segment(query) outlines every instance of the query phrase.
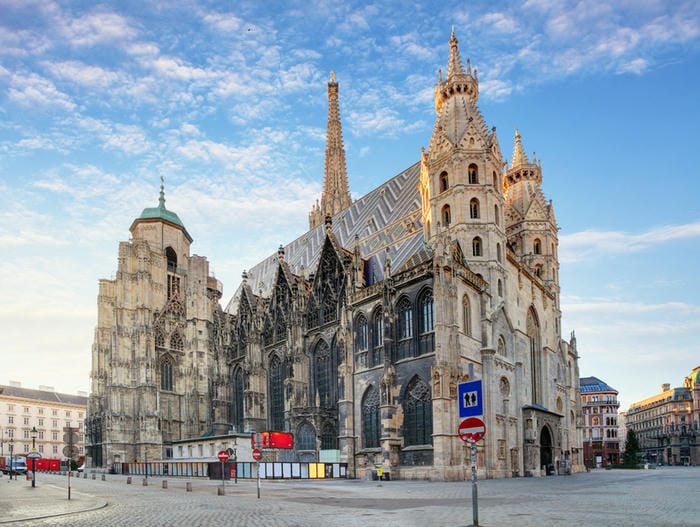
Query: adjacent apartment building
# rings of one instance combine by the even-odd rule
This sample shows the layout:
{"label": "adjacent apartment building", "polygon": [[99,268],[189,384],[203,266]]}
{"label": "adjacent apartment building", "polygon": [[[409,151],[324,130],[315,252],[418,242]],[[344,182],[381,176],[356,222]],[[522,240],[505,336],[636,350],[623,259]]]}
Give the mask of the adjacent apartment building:
{"label": "adjacent apartment building", "polygon": [[26,455],[32,450],[33,440],[36,450],[46,459],[57,459],[63,461],[70,458],[77,459],[84,454],[84,422],[87,404],[87,393],[80,392],[76,395],[65,394],[56,392],[53,387],[41,386],[37,389],[23,388],[19,382],[10,382],[10,385],[0,385],[0,455],[19,455]]}
{"label": "adjacent apartment building", "polygon": [[585,377],[580,379],[580,388],[582,401],[583,423],[583,441],[584,463],[589,468],[602,467],[620,462],[620,439],[618,435],[618,391],[596,377]]}
{"label": "adjacent apartment building", "polygon": [[672,388],[669,383],[663,384],[659,393],[631,405],[627,413],[628,428],[635,431],[641,447],[643,462],[676,465],[697,465],[700,461],[700,449],[698,445],[698,439],[700,424],[700,366],[696,366],[684,380],[683,386]]}

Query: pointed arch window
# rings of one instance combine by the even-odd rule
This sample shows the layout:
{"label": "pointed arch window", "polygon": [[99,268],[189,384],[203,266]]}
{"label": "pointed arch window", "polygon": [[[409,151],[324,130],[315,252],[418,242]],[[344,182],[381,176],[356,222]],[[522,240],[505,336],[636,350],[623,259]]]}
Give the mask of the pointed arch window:
{"label": "pointed arch window", "polygon": [[413,355],[413,311],[411,301],[406,297],[402,297],[397,304],[398,322],[398,335],[399,339],[397,360],[399,360]]}
{"label": "pointed arch window", "polygon": [[497,282],[497,284],[498,296],[501,297],[503,296],[503,284],[501,279],[499,278]]}
{"label": "pointed arch window", "polygon": [[541,240],[539,239],[535,239],[533,243],[533,250],[534,254],[538,255],[542,254],[542,247]]}
{"label": "pointed arch window", "polygon": [[244,383],[242,370],[239,369],[234,373],[232,387],[231,424],[235,427],[236,431],[240,433],[244,431]]}
{"label": "pointed arch window", "polygon": [[482,251],[483,251],[481,238],[477,236],[472,241],[473,256],[482,256]]}
{"label": "pointed arch window", "polygon": [[493,171],[492,174],[492,181],[493,185],[497,190],[498,188],[498,179],[496,171]]}
{"label": "pointed arch window", "polygon": [[273,430],[280,431],[284,430],[284,377],[283,364],[279,356],[273,355],[270,361],[269,371],[269,386],[268,384],[270,407],[270,425]]}
{"label": "pointed arch window", "polygon": [[383,351],[384,347],[384,337],[383,310],[379,308],[374,312],[373,319],[373,342],[372,357],[370,362],[370,366],[374,366],[383,363],[384,359]]}
{"label": "pointed arch window", "polygon": [[462,319],[463,329],[464,333],[470,336],[472,335],[471,320],[471,311],[470,302],[468,297],[465,293],[462,300]]}
{"label": "pointed arch window", "polygon": [[534,272],[536,277],[542,278],[543,276],[543,268],[542,264],[537,264],[535,267]]}
{"label": "pointed arch window", "polygon": [[156,329],[155,332],[155,346],[159,348],[164,348],[165,346],[165,340],[163,332],[161,329]]}
{"label": "pointed arch window", "polygon": [[479,182],[478,171],[477,165],[473,163],[469,165],[468,170],[468,180],[469,184],[478,184]]}
{"label": "pointed arch window", "polygon": [[440,192],[444,192],[449,189],[449,182],[448,173],[444,171],[440,174]]}
{"label": "pointed arch window", "polygon": [[540,339],[540,329],[537,315],[533,308],[530,308],[527,315],[526,324],[526,331],[529,342],[530,364],[531,386],[531,399],[533,404],[541,404],[541,387],[542,383],[541,379],[542,371]]}
{"label": "pointed arch window", "polygon": [[496,247],[497,257],[497,261],[500,263],[502,263],[502,255],[501,244],[497,242]]}
{"label": "pointed arch window", "polygon": [[420,301],[421,325],[420,330],[422,334],[433,332],[434,328],[434,308],[432,291],[429,290],[421,295]]}
{"label": "pointed arch window", "polygon": [[425,445],[432,444],[432,399],[429,385],[418,377],[414,377],[407,387],[404,404],[404,443],[406,446],[415,445]]}
{"label": "pointed arch window", "polygon": [[362,435],[363,442],[362,443],[364,448],[375,448],[380,446],[380,428],[381,424],[380,415],[380,399],[378,390],[374,385],[370,385],[366,390],[361,403]]}
{"label": "pointed arch window", "polygon": [[275,341],[279,341],[285,339],[287,335],[287,330],[286,315],[283,309],[279,305],[276,310],[275,327]]}
{"label": "pointed arch window", "polygon": [[299,427],[297,432],[298,450],[316,450],[316,434],[315,429],[312,424],[306,422]]}
{"label": "pointed arch window", "polygon": [[167,263],[167,268],[168,272],[173,272],[173,273],[177,271],[177,255],[175,251],[172,247],[168,246],[165,250],[166,257]]}
{"label": "pointed arch window", "polygon": [[165,356],[161,358],[160,365],[160,389],[164,391],[173,391],[174,386],[173,363],[170,357]]}
{"label": "pointed arch window", "polygon": [[326,287],[324,291],[323,300],[323,312],[322,319],[324,324],[331,322],[337,319],[337,301],[335,295],[330,287]]}
{"label": "pointed arch window", "polygon": [[329,346],[325,341],[321,340],[316,346],[314,354],[314,376],[316,393],[319,399],[320,408],[332,408],[336,405],[335,396],[335,386],[337,378],[334,372],[336,367]]}
{"label": "pointed arch window", "polygon": [[494,207],[494,220],[496,225],[499,226],[500,226],[500,217],[499,208],[497,204],[495,204]]}
{"label": "pointed arch window", "polygon": [[505,342],[503,335],[499,335],[497,349],[498,353],[503,356],[507,356],[507,352]]}
{"label": "pointed arch window", "polygon": [[443,205],[441,216],[443,224],[446,227],[450,225],[451,219],[451,210],[449,205]]}
{"label": "pointed arch window", "polygon": [[470,218],[473,219],[478,219],[480,216],[479,204],[479,200],[476,198],[472,198],[470,201]]}

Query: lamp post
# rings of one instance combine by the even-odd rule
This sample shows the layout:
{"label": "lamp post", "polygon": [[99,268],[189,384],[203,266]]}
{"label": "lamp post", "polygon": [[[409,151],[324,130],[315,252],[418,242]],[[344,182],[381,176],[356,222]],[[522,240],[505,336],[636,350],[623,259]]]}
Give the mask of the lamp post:
{"label": "lamp post", "polygon": [[9,442],[10,456],[11,460],[10,461],[10,468],[9,472],[10,476],[10,480],[12,480],[13,471],[14,469],[13,456],[14,440],[13,436],[10,436]]}
{"label": "lamp post", "polygon": [[[32,488],[35,488],[36,468],[36,464],[37,458],[32,456]],[[37,435],[37,431],[34,426],[31,431],[32,445],[32,453],[36,453],[36,447],[35,443]]]}

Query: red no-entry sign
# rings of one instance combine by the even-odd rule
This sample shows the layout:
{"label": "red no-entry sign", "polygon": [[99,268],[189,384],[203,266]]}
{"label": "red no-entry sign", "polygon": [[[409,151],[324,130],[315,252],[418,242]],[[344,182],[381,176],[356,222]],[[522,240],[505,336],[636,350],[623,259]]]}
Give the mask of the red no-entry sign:
{"label": "red no-entry sign", "polygon": [[227,451],[226,450],[222,450],[218,452],[217,456],[219,460],[219,461],[224,462],[228,460],[229,459],[229,455]]}
{"label": "red no-entry sign", "polygon": [[260,449],[254,448],[252,451],[252,455],[253,459],[257,461],[261,459],[262,455],[262,453]]}
{"label": "red no-entry sign", "polygon": [[461,422],[458,428],[458,434],[461,440],[468,443],[474,443],[480,441],[484,436],[486,431],[484,422],[480,419],[475,417],[470,417]]}

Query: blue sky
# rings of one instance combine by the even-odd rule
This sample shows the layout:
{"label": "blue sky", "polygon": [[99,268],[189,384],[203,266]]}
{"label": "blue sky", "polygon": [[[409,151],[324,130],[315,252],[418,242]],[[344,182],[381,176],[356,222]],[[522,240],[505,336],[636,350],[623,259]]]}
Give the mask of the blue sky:
{"label": "blue sky", "polygon": [[700,217],[694,185],[700,177],[697,158],[700,115],[700,4],[694,0],[567,1],[556,0],[427,2],[385,1],[216,2],[212,1],[104,2],[0,0],[0,384],[14,379],[29,387],[48,384],[62,391],[88,390],[98,280],[116,272],[118,242],[129,238],[129,226],[145,207],[156,206],[161,175],[165,177],[167,207],[178,214],[194,238],[193,253],[207,256],[228,300],[239,283],[241,272],[306,230],[308,211],[321,192],[326,118],[326,83],[333,69],[340,84],[340,104],[351,192],[356,199],[419,159],[420,148],[428,145],[435,116],[432,95],[439,68],[446,69],[451,27],[455,28],[462,58],[480,71],[480,107],[488,124],[497,127],[503,154],[510,159],[515,128],[520,130],[526,150],[542,160],[545,195],[553,200],[560,229],[561,282],[564,336],[576,330],[582,376],[595,375],[619,390],[622,407],[657,392],[664,381],[677,386],[700,360],[698,346],[700,303],[696,272]]}

